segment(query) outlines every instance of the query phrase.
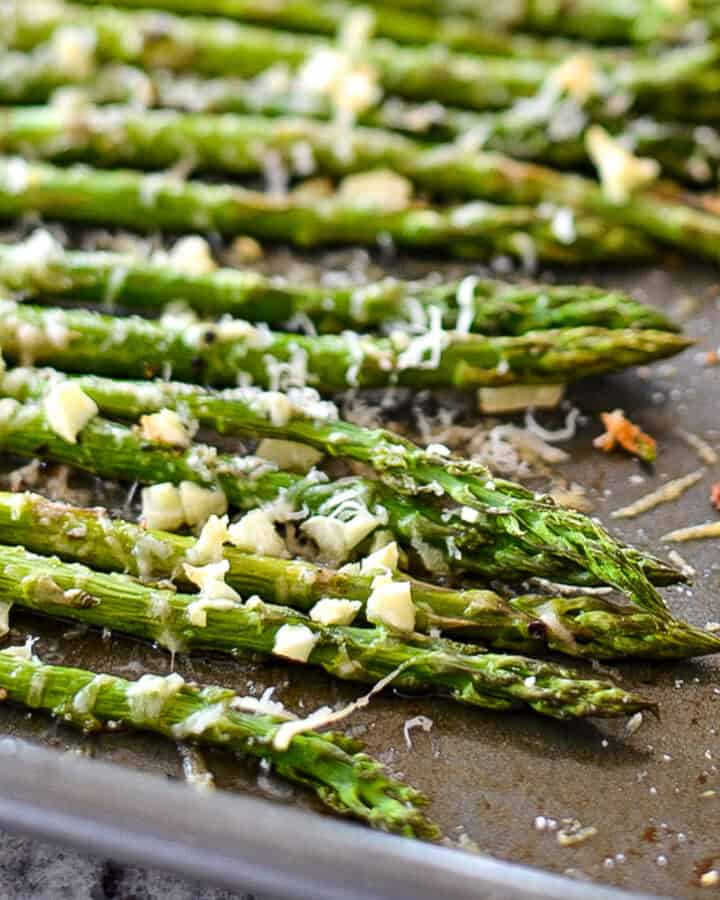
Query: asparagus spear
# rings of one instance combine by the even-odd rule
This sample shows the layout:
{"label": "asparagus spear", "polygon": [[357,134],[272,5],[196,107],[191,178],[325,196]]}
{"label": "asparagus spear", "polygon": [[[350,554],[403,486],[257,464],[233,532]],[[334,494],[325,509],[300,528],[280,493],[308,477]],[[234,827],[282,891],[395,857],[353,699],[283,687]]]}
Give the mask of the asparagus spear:
{"label": "asparagus spear", "polygon": [[299,143],[310,148],[318,170],[335,176],[385,167],[405,175],[434,193],[506,203],[533,205],[547,203],[564,204],[586,215],[597,215],[621,225],[643,229],[653,238],[720,261],[720,217],[692,207],[682,196],[674,200],[665,187],[662,194],[646,190],[621,203],[608,197],[602,187],[592,180],[491,153],[467,150],[454,143],[427,148],[407,137],[380,130],[355,129],[346,141],[338,142],[338,128],[306,119],[272,119],[261,117],[220,117],[163,111],[141,111],[124,108],[89,108],[85,111],[43,107],[5,110],[0,119],[0,149],[12,153],[28,149],[40,156],[61,161],[83,160],[102,165],[128,164],[149,167],[167,167],[190,155],[201,169],[246,173],[261,172],[268,151],[291,165],[294,149]]}
{"label": "asparagus spear", "polygon": [[[192,69],[199,73],[253,76],[275,63],[282,62],[297,68],[315,53],[334,45],[330,42],[313,36],[267,29],[229,21],[200,17],[183,17],[144,11],[121,10],[103,6],[91,9],[59,0],[29,10],[23,0],[7,0],[0,18],[0,36],[11,48],[28,50],[49,39],[59,27],[79,26],[95,33],[97,58],[147,66],[159,65],[174,69]],[[538,60],[499,59],[449,53],[443,47],[427,48],[402,47],[387,41],[372,41],[364,49],[363,58],[376,69],[385,88],[410,97],[436,96],[444,102],[480,107],[504,105],[515,96],[530,94],[546,75],[551,64]],[[441,72],[443,77],[441,86],[433,83]]]}
{"label": "asparagus spear", "polygon": [[31,709],[42,709],[87,732],[117,727],[116,722],[137,729],[156,732],[172,739],[189,739],[267,761],[284,778],[310,787],[326,805],[338,813],[358,818],[375,828],[433,840],[440,835],[436,825],[426,818],[421,808],[427,802],[417,791],[387,776],[381,764],[358,751],[358,744],[337,734],[306,733],[295,736],[286,749],[278,749],[273,741],[285,720],[282,716],[242,711],[247,700],[224,688],[187,685],[179,675],[162,676],[146,675],[136,682],[80,669],[43,664],[37,656],[23,655],[24,647],[0,651],[0,689],[10,702]]}
{"label": "asparagus spear", "polygon": [[[663,331],[584,327],[530,332],[521,336],[497,337],[438,330],[412,338],[404,333],[385,338],[354,334],[307,336],[275,332],[237,320],[189,323],[183,318],[158,322],[136,317],[121,318],[80,309],[49,309],[0,299],[0,347],[10,359],[23,361],[26,356],[72,371],[147,378],[159,372],[172,372],[178,379],[220,386],[235,385],[241,376],[261,386],[278,384],[278,366],[302,365],[308,382],[322,391],[404,384],[416,387],[456,387],[471,389],[479,386],[521,383],[563,383],[590,375],[606,373],[677,354],[692,344],[683,336]],[[27,344],[28,328],[34,329],[37,339]],[[53,340],[59,329],[63,329],[63,340]]]}
{"label": "asparagus spear", "polygon": [[[521,28],[541,34],[564,35],[593,41],[641,44],[682,38],[690,33],[689,28],[695,17],[712,28],[716,25],[716,11],[712,3],[694,2],[677,6],[657,0],[619,0],[609,3],[598,0],[573,0],[563,3],[539,4],[531,0],[510,4],[497,0],[479,5],[471,0],[392,0],[381,5],[400,10],[440,14],[450,12],[499,28]],[[374,6],[378,0],[369,0]]]}
{"label": "asparagus spear", "polygon": [[402,282],[391,277],[363,285],[340,287],[291,282],[281,277],[268,277],[254,271],[228,268],[205,274],[185,273],[168,262],[114,253],[64,250],[47,232],[37,231],[24,243],[0,245],[0,283],[24,298],[68,297],[89,302],[116,303],[125,307],[155,310],[177,300],[207,315],[229,314],[251,320],[280,325],[299,313],[310,317],[324,333],[350,327],[365,330],[384,326],[386,332],[403,322],[429,321],[430,310],[441,310],[443,328],[455,329],[461,317],[472,332],[491,334],[518,335],[534,330],[589,325],[610,328],[647,328],[675,332],[679,329],[658,310],[619,292],[585,285],[553,286],[544,284],[521,286],[495,280],[474,278],[435,285]]}
{"label": "asparagus spear", "polygon": [[[300,627],[309,631],[313,649],[304,660],[342,679],[373,683],[392,674],[396,686],[432,691],[464,704],[499,710],[526,708],[560,719],[593,716],[622,716],[653,707],[648,700],[623,690],[607,680],[592,679],[553,664],[516,655],[487,653],[475,646],[413,633],[400,635],[380,627],[324,626],[295,610],[258,601],[219,609],[196,595],[144,586],[125,575],[97,573],[87,567],[33,554],[23,549],[0,546],[0,585],[6,601],[56,616],[115,630],[152,641],[170,650],[214,650],[236,655],[242,652],[283,655],[276,637],[283,626]],[[202,617],[197,615],[198,603],[202,608]]]}
{"label": "asparagus spear", "polygon": [[225,234],[250,234],[269,239],[289,241],[301,247],[349,243],[372,244],[384,237],[407,247],[433,247],[478,259],[504,253],[533,261],[537,258],[563,263],[598,260],[642,258],[652,254],[652,246],[637,230],[613,226],[600,219],[579,217],[570,241],[555,234],[553,210],[474,203],[442,208],[412,206],[396,211],[384,211],[376,206],[343,203],[334,198],[311,202],[294,196],[277,197],[229,185],[187,182],[162,173],[145,175],[131,171],[100,171],[81,166],[63,168],[11,158],[0,158],[0,217],[17,217],[30,210],[69,221],[124,226],[141,230],[213,230]]}
{"label": "asparagus spear", "polygon": [[[409,579],[416,616],[416,629],[422,633],[436,629],[498,649],[516,652],[537,652],[548,648],[575,656],[610,658],[634,656],[654,658],[682,658],[720,651],[720,637],[673,620],[659,623],[655,616],[614,605],[601,597],[512,596],[505,599],[490,590],[452,590]],[[191,537],[154,530],[148,531],[128,522],[111,518],[103,509],[81,509],[28,493],[22,495],[0,493],[0,542],[17,543],[36,553],[53,554],[106,571],[121,571],[155,581],[174,578],[183,583],[182,564],[195,544]],[[229,546],[222,551],[230,567],[225,580],[244,595],[257,594],[267,601],[284,603],[306,612],[326,596],[359,601],[363,614],[372,589],[373,576],[334,570],[297,560],[292,561],[245,554]]]}
{"label": "asparagus spear", "polygon": [[[530,35],[512,34],[499,30],[491,30],[485,25],[450,13],[442,17],[381,6],[373,10],[374,32],[378,37],[387,38],[402,44],[441,44],[454,50],[490,55],[543,59],[561,59],[578,47],[576,43],[560,40],[538,39]],[[342,0],[311,2],[307,0],[285,0],[269,3],[265,0],[153,0],[153,8],[188,15],[216,15],[267,26],[333,36],[342,29],[356,6]],[[117,5],[132,8],[146,8],[146,0],[125,0]],[[105,5],[99,0],[80,0],[89,5]]]}
{"label": "asparagus spear", "polygon": [[[252,76],[275,63],[284,63],[296,68],[313,55],[333,45],[317,37],[244,25],[232,21],[139,11],[119,10],[103,6],[91,9],[59,0],[29,9],[23,0],[7,0],[0,22],[0,36],[11,48],[28,50],[47,40],[62,26],[81,26],[94,32],[98,57],[147,67],[162,66],[174,69],[194,69],[197,73]],[[368,42],[363,51],[363,60],[377,71],[384,90],[412,99],[427,99],[470,108],[502,108],[517,97],[532,95],[544,83],[553,62],[454,54],[441,47],[411,48],[380,40]],[[692,88],[700,75],[712,67],[717,59],[717,49],[710,45],[680,48],[660,66],[655,55],[629,59],[620,66],[611,61],[602,66],[609,82],[608,92],[618,91],[639,94],[649,102],[671,90]]]}
{"label": "asparagus spear", "polygon": [[[556,507],[550,498],[538,497],[515,483],[493,479],[480,464],[440,458],[435,466],[427,455],[390,452],[385,460],[376,453],[375,467],[383,468],[383,484],[353,478],[329,483],[312,476],[305,480],[285,472],[258,473],[258,461],[218,455],[202,446],[183,451],[148,447],[138,434],[95,417],[83,431],[81,444],[70,444],[53,431],[40,404],[19,405],[13,401],[5,404],[0,429],[0,446],[14,453],[47,457],[103,475],[146,483],[191,481],[220,487],[233,505],[250,509],[279,499],[304,515],[337,515],[339,498],[352,498],[351,518],[361,509],[374,510],[377,526],[387,520],[400,543],[421,553],[421,543],[441,548],[440,559],[452,567],[517,578],[521,570],[540,575],[540,570],[567,571],[572,581],[579,571],[588,572],[600,583],[610,583],[630,596],[637,604],[660,616],[668,615],[661,597],[648,581],[646,572],[662,570],[661,564],[617,543],[590,518]],[[454,510],[438,510],[433,502],[419,499],[428,496],[446,496],[462,506]],[[362,549],[359,537],[343,554]]]}

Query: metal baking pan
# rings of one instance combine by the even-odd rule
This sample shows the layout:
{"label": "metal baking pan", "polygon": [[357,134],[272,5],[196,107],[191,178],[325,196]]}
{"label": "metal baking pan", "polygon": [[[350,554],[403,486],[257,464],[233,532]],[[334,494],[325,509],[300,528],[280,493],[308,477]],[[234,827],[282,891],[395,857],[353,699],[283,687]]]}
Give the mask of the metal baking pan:
{"label": "metal baking pan", "polygon": [[[432,798],[431,812],[455,848],[435,847],[376,833],[322,814],[307,793],[287,787],[248,763],[215,751],[205,754],[222,790],[208,797],[171,782],[181,778],[179,761],[172,743],[135,733],[83,737],[41,715],[2,709],[0,823],[107,854],[172,869],[200,879],[277,898],[574,897],[590,900],[618,896],[613,887],[655,896],[708,897],[714,892],[699,887],[699,875],[720,863],[720,659],[682,664],[628,663],[612,667],[618,678],[659,701],[661,718],[648,718],[634,735],[626,735],[624,722],[559,723],[531,714],[500,714],[463,708],[438,699],[385,693],[348,723],[366,742],[368,750]],[[569,448],[573,460],[562,467],[562,475],[586,485],[597,515],[607,522],[610,511],[672,478],[702,466],[680,432],[693,432],[720,446],[720,368],[704,364],[703,353],[720,344],[720,312],[712,270],[684,267],[594,272],[593,280],[632,290],[680,318],[701,345],[666,364],[580,385],[569,395],[588,416]],[[346,701],[358,695],[358,687],[336,682],[321,673],[268,661],[240,662],[204,656],[177,658],[176,669],[186,677],[247,691],[277,684],[277,696],[295,710]],[[20,614],[13,616],[14,638],[36,634],[41,657],[137,678],[144,671],[169,672],[168,655],[136,642],[70,630],[68,626]],[[720,465],[678,501],[612,527],[623,538],[658,552],[665,531],[712,519],[708,486],[720,477]],[[696,586],[667,592],[674,610],[697,624],[720,619],[720,561],[715,540],[681,545],[682,556],[697,570]],[[660,457],[653,471],[622,455],[605,456],[591,448],[599,411],[620,406],[659,440]],[[597,830],[593,838],[567,848],[540,820],[576,820]],[[434,720],[431,732],[414,731],[409,749],[403,735],[404,722],[420,713]],[[54,750],[29,749],[25,741]],[[398,261],[389,266],[409,273]],[[106,764],[79,758],[92,755]]]}

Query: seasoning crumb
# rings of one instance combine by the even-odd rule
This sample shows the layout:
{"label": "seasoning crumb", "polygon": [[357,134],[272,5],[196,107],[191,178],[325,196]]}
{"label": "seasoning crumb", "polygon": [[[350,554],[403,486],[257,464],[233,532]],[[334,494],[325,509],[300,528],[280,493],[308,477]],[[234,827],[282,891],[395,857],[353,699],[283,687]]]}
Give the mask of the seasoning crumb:
{"label": "seasoning crumb", "polygon": [[595,447],[606,452],[611,452],[617,445],[646,462],[655,462],[657,455],[657,444],[655,440],[644,432],[627,418],[621,408],[610,412],[601,413],[601,418],[606,430],[605,433],[596,438],[593,443]]}
{"label": "seasoning crumb", "polygon": [[710,501],[712,506],[716,509],[720,511],[720,482],[716,482],[711,486],[710,493]]}
{"label": "seasoning crumb", "polygon": [[642,712],[636,712],[628,721],[625,728],[625,732],[627,736],[631,736],[637,732],[643,723],[643,716]]}
{"label": "seasoning crumb", "polygon": [[593,837],[597,834],[597,829],[593,826],[582,826],[578,820],[562,820],[568,823],[557,833],[556,837],[558,844],[562,847],[576,846],[585,842]]}

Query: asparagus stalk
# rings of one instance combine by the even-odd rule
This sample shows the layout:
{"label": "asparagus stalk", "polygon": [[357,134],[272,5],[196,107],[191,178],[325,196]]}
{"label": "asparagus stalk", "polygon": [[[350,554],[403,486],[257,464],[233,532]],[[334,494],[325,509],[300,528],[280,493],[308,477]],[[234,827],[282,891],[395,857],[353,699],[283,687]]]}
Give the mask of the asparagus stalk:
{"label": "asparagus stalk", "polygon": [[[296,68],[320,51],[333,45],[320,38],[202,17],[162,15],[148,11],[119,10],[101,5],[92,9],[60,0],[29,9],[23,0],[8,0],[0,18],[0,36],[11,48],[28,50],[41,44],[63,26],[80,26],[94,33],[97,57],[146,67],[161,66],[173,69],[192,69],[201,74],[253,76],[277,62]],[[384,90],[412,99],[433,100],[452,105],[479,109],[505,107],[515,98],[534,94],[543,84],[552,67],[552,62],[532,59],[495,58],[451,53],[441,47],[406,47],[380,40],[367,42],[362,58],[377,71]],[[698,77],[712,67],[717,59],[717,49],[710,45],[680,48],[661,66],[654,55],[634,57],[621,64],[599,61],[608,81],[608,90],[635,93],[650,102],[671,90],[693,89]]]}
{"label": "asparagus stalk", "polygon": [[461,315],[470,331],[488,334],[517,335],[535,330],[581,326],[678,331],[677,327],[658,310],[621,293],[591,286],[516,285],[495,280],[474,278],[435,285],[403,282],[390,277],[372,283],[343,287],[295,283],[281,277],[268,277],[254,271],[228,268],[205,274],[185,273],[168,262],[114,253],[65,250],[45,232],[38,231],[24,243],[0,245],[0,283],[25,298],[69,297],[87,302],[116,303],[124,307],[155,310],[178,300],[209,316],[225,314],[278,325],[299,314],[310,317],[324,333],[349,327],[364,330],[381,327],[387,332],[400,323],[424,321],[428,324],[431,310],[441,310],[443,328],[456,329]]}
{"label": "asparagus stalk", "polygon": [[[720,651],[720,637],[674,620],[660,622],[652,615],[612,604],[601,597],[512,596],[505,599],[490,590],[451,590],[408,578],[416,614],[416,629],[422,633],[435,629],[505,651],[537,653],[547,648],[575,656],[598,658],[630,657],[681,658]],[[182,565],[195,543],[191,537],[154,530],[148,531],[128,522],[112,518],[102,509],[83,509],[48,500],[38,494],[0,494],[0,542],[19,544],[36,553],[53,554],[106,571],[121,571],[154,581],[176,578],[183,584]],[[328,596],[358,601],[364,614],[374,577],[355,572],[333,570],[297,560],[292,561],[245,554],[229,546],[222,551],[230,567],[225,580],[244,595],[258,594],[266,601],[284,603],[308,613],[318,600]]]}
{"label": "asparagus stalk", "polygon": [[341,679],[373,683],[392,674],[396,686],[419,690],[430,690],[461,703],[498,710],[527,708],[560,719],[594,716],[622,716],[653,707],[652,703],[605,680],[590,678],[553,664],[516,655],[487,653],[480,648],[414,633],[400,636],[381,627],[323,626],[295,610],[258,601],[222,609],[203,607],[204,625],[198,625],[197,604],[205,602],[197,596],[145,586],[125,575],[97,573],[87,567],[33,554],[23,549],[0,546],[0,585],[6,601],[50,615],[112,629],[155,642],[170,650],[213,650],[236,655],[243,652],[283,655],[275,650],[277,634],[283,626],[302,626],[312,633],[313,646],[306,661]]}
{"label": "asparagus stalk", "polygon": [[[212,75],[224,74],[252,76],[278,62],[298,67],[314,54],[334,45],[321,38],[202,17],[182,17],[164,13],[161,19],[151,11],[120,10],[104,6],[90,9],[81,5],[57,1],[29,11],[23,0],[7,0],[0,18],[0,36],[11,48],[28,50],[51,38],[59,27],[79,26],[94,33],[98,58],[145,66],[160,66]],[[426,48],[403,47],[387,41],[372,41],[364,48],[364,59],[377,70],[384,88],[411,97],[436,96],[444,102],[480,107],[504,105],[514,97],[530,94],[547,74],[550,63],[539,60],[500,59],[450,53],[442,47]],[[432,84],[441,72],[443,76],[443,85]]]}
{"label": "asparagus stalk", "polygon": [[477,259],[504,253],[534,262],[536,258],[568,263],[648,257],[654,248],[637,230],[613,226],[601,219],[581,217],[575,221],[575,232],[569,242],[556,236],[553,210],[474,203],[440,208],[412,206],[396,211],[384,211],[374,206],[344,203],[332,198],[311,202],[291,195],[276,197],[230,185],[187,182],[163,173],[145,175],[131,171],[100,171],[81,166],[64,168],[12,158],[0,158],[0,218],[17,217],[30,210],[69,221],[124,226],[140,230],[213,230],[226,235],[250,234],[263,238],[288,241],[302,247],[348,243],[373,244],[386,237],[401,246],[436,248]]}
{"label": "asparagus stalk", "polygon": [[[69,371],[146,378],[161,372],[171,372],[177,379],[221,386],[236,385],[241,376],[260,386],[278,386],[278,366],[302,365],[308,382],[322,391],[341,390],[348,387],[381,387],[396,384],[430,388],[452,386],[465,389],[520,383],[559,383],[618,370],[677,354],[692,344],[683,336],[663,331],[585,327],[536,331],[519,336],[499,337],[438,331],[413,338],[404,333],[386,338],[354,334],[307,336],[268,331],[238,320],[188,323],[185,319],[159,322],[136,317],[116,317],[85,310],[45,308],[0,300],[0,346],[9,359],[23,361],[27,356]],[[38,337],[29,346],[26,337],[30,326]],[[52,339],[63,328],[63,340]]]}
{"label": "asparagus stalk", "polygon": [[[607,3],[596,0],[575,0],[560,4],[539,4],[531,0],[510,4],[497,0],[480,6],[471,0],[391,0],[381,5],[398,10],[439,14],[448,13],[461,14],[473,21],[479,21],[493,27],[506,29],[523,28],[532,33],[562,35],[594,41],[639,44],[681,39],[689,34],[692,22],[705,23],[714,31],[717,11],[712,3],[694,2],[676,7],[658,0],[623,0]],[[374,6],[378,0],[369,0]]]}
{"label": "asparagus stalk", "polygon": [[[454,50],[485,55],[543,59],[561,59],[578,48],[576,43],[560,40],[539,39],[529,35],[507,33],[501,30],[491,30],[484,24],[451,14],[440,17],[382,6],[373,10],[374,32],[378,37],[387,38],[402,44],[440,44]],[[269,3],[265,0],[153,0],[154,9],[188,15],[216,15],[261,25],[332,36],[341,31],[356,6],[342,0],[311,2],[307,0],[285,0]],[[139,9],[146,8],[146,0],[124,0],[119,6]],[[105,5],[99,0],[80,0],[89,5]]]}
{"label": "asparagus stalk", "polygon": [[[439,459],[435,466],[421,451],[416,459],[407,454],[390,453],[381,483],[349,478],[330,483],[312,476],[305,479],[283,472],[258,470],[258,460],[224,456],[200,445],[184,452],[150,446],[135,432],[95,417],[83,430],[81,444],[71,444],[54,432],[40,403],[22,406],[13,400],[3,406],[0,427],[0,448],[23,455],[47,457],[105,476],[144,483],[191,481],[221,488],[231,504],[247,510],[282,498],[284,505],[306,517],[313,515],[336,515],[339,498],[352,498],[353,517],[358,507],[374,513],[378,527],[386,521],[401,544],[420,553],[422,542],[441,549],[442,564],[517,579],[520,572],[567,571],[570,580],[587,571],[596,582],[612,584],[641,606],[661,617],[668,615],[662,599],[649,581],[646,572],[662,572],[663,565],[615,542],[600,526],[583,515],[556,507],[554,503],[510,482],[492,479],[482,466],[462,460]],[[422,497],[445,495],[462,507],[445,511]],[[351,551],[360,552],[365,542],[357,542]]]}
{"label": "asparagus stalk", "polygon": [[601,186],[590,179],[511,159],[502,155],[469,150],[452,143],[427,149],[412,139],[381,130],[355,129],[346,141],[339,142],[336,127],[306,119],[272,119],[261,117],[220,117],[164,111],[141,111],[125,108],[89,108],[85,110],[65,110],[55,107],[6,109],[0,119],[0,150],[11,153],[29,150],[42,157],[60,161],[85,161],[102,165],[139,165],[145,167],[168,167],[190,155],[201,169],[245,173],[262,172],[265,156],[270,150],[291,165],[294,147],[301,143],[311,149],[318,170],[336,176],[382,167],[399,172],[434,193],[513,204],[564,204],[583,214],[605,218],[617,224],[647,231],[649,237],[720,261],[720,217],[694,208],[683,198],[646,190],[621,203],[609,199]]}
{"label": "asparagus stalk", "polygon": [[[483,465],[454,457],[440,456],[434,450],[424,450],[396,433],[377,428],[369,429],[338,419],[334,409],[326,405],[320,411],[312,395],[294,391],[286,414],[279,418],[273,411],[273,394],[251,387],[216,392],[184,383],[164,381],[148,382],[128,382],[88,375],[75,377],[75,381],[106,416],[133,421],[164,409],[175,409],[202,425],[221,433],[244,437],[288,440],[309,445],[329,456],[338,456],[370,466],[390,488],[415,499],[431,488],[435,494],[441,490],[458,503],[468,503],[468,491],[485,490],[493,476]],[[67,377],[53,370],[16,367],[0,380],[0,393],[23,402],[43,398],[51,387]],[[681,574],[662,561],[643,554],[636,554],[635,559],[653,583],[661,584],[679,580]],[[629,546],[626,550],[631,556],[634,552]]]}
{"label": "asparagus stalk", "polygon": [[137,682],[81,669],[43,664],[37,656],[22,655],[23,647],[0,651],[0,689],[9,701],[32,710],[42,709],[87,732],[125,725],[136,729],[155,732],[172,739],[190,739],[209,746],[215,746],[269,762],[281,777],[308,786],[333,811],[362,820],[378,829],[431,839],[439,837],[438,827],[426,818],[421,808],[427,802],[417,791],[387,776],[381,764],[358,751],[358,744],[337,734],[306,733],[295,736],[286,749],[278,749],[273,741],[286,718],[270,714],[255,714],[243,711],[243,699],[225,688],[187,685],[179,675],[161,676],[145,675]]}

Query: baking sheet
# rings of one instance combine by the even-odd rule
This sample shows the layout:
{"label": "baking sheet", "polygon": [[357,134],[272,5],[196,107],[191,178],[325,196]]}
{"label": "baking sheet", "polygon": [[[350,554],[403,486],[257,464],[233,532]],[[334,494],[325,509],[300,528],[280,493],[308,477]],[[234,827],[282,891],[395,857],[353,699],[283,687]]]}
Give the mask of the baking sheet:
{"label": "baking sheet", "polygon": [[[661,719],[647,720],[635,735],[625,736],[623,722],[557,723],[532,714],[497,714],[464,708],[431,698],[399,696],[390,691],[352,718],[349,731],[365,739],[369,751],[432,798],[431,812],[452,844],[579,879],[667,896],[692,897],[712,894],[699,886],[699,874],[720,864],[720,660],[675,665],[635,663],[612,666],[622,680],[660,702]],[[683,319],[688,332],[702,341],[701,347],[651,369],[586,383],[571,392],[571,397],[589,416],[570,445],[573,461],[562,466],[562,474],[587,486],[596,513],[607,523],[609,512],[673,477],[692,471],[702,464],[676,431],[685,428],[720,446],[718,409],[720,368],[703,365],[703,353],[720,343],[720,315],[713,271],[670,263],[667,272],[653,269],[592,273],[595,281],[631,289]],[[175,669],[188,678],[227,685],[245,693],[276,684],[278,697],[298,711],[351,700],[359,690],[311,670],[263,660],[240,663],[219,657],[178,657]],[[2,709],[1,729],[7,734],[171,779],[181,778],[179,760],[171,742],[131,733],[82,737],[41,715]],[[137,677],[145,671],[169,672],[169,656],[149,647],[114,636],[106,638],[14,612],[13,637],[39,636],[38,650],[44,659]],[[304,791],[286,786],[252,765],[218,752],[206,752],[206,758],[223,790],[261,798],[268,818],[292,806],[308,812],[319,808]],[[720,479],[720,465],[681,500],[634,520],[613,524],[613,530],[626,539],[657,552],[659,536],[673,528],[710,519],[709,484]],[[720,619],[718,541],[681,545],[679,549],[698,574],[695,588],[672,589],[667,593],[673,609],[697,624]],[[653,471],[620,455],[604,456],[591,449],[591,438],[600,431],[596,412],[620,406],[660,441],[660,458]],[[560,847],[555,830],[539,830],[538,816],[559,823],[573,819],[598,832],[579,846]],[[355,828],[337,828],[345,847],[362,853],[364,840],[395,848],[398,842]],[[431,732],[412,731],[412,749],[406,746],[402,725],[420,713],[434,720]],[[387,268],[410,273],[436,267],[433,261],[409,264],[390,260]],[[311,862],[322,849],[303,840],[303,860]],[[267,264],[287,271],[288,257],[278,252]],[[345,266],[349,257],[335,254],[323,266]],[[206,800],[187,794],[187,814]],[[468,857],[457,854],[458,873],[467,871]]]}

